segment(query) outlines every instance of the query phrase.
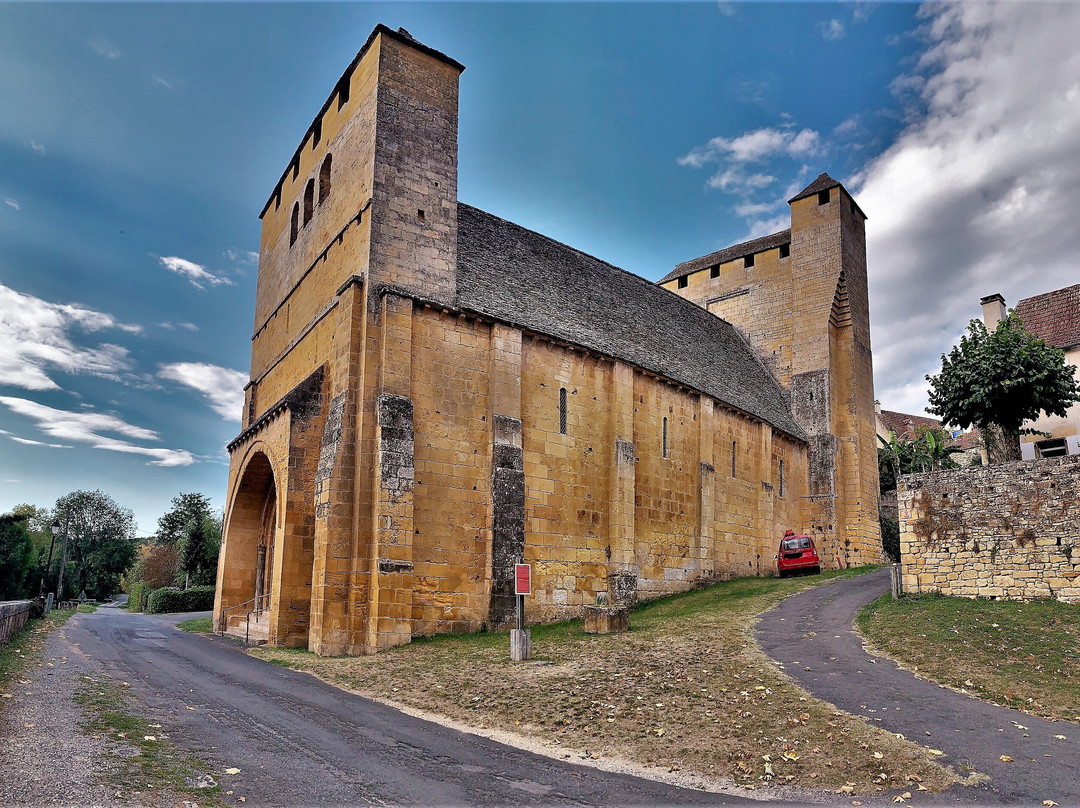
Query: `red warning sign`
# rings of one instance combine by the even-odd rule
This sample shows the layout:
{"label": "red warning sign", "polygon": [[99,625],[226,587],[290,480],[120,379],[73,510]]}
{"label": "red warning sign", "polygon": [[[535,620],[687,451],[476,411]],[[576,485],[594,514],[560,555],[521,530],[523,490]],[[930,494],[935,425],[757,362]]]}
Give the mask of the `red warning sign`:
{"label": "red warning sign", "polygon": [[531,595],[531,565],[527,564],[516,564],[515,573],[515,595]]}

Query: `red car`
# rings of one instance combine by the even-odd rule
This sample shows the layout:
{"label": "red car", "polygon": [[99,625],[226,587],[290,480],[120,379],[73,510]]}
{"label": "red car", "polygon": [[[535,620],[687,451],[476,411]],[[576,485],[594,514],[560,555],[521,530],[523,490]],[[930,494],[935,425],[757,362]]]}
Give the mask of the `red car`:
{"label": "red car", "polygon": [[821,569],[819,557],[811,537],[807,535],[786,535],[781,541],[777,558],[778,576],[783,577],[789,573],[801,570],[808,570],[812,573],[820,573]]}

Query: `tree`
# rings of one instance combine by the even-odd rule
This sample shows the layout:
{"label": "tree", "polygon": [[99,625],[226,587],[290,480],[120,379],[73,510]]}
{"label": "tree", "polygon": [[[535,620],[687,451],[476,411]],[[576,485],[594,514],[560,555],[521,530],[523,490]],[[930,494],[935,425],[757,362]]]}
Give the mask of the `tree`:
{"label": "tree", "polygon": [[178,550],[174,545],[168,544],[159,545],[155,544],[142,544],[136,549],[137,558],[129,580],[142,582],[151,589],[155,589],[174,585],[177,581],[180,562]]}
{"label": "tree", "polygon": [[179,545],[184,539],[189,525],[197,521],[201,521],[212,514],[210,499],[201,493],[182,493],[172,499],[172,508],[159,518],[156,536],[157,543]]}
{"label": "tree", "polygon": [[896,489],[899,475],[917,473],[957,467],[958,465],[952,456],[963,451],[957,447],[949,445],[949,436],[944,429],[921,426],[915,429],[915,437],[902,439],[891,433],[888,441],[878,435],[881,446],[878,450],[879,460],[879,481],[881,494]]}
{"label": "tree", "polygon": [[25,526],[32,542],[33,550],[31,561],[26,574],[26,592],[33,597],[38,594],[42,584],[51,582],[59,563],[58,555],[54,552],[52,569],[49,569],[49,551],[54,538],[51,527],[52,515],[48,509],[35,506],[31,504],[21,504],[12,509],[12,514],[24,516],[26,519]]}
{"label": "tree", "polygon": [[27,586],[27,573],[30,568],[33,554],[33,542],[26,528],[26,516],[19,514],[0,514],[0,601],[26,598],[29,593]]}
{"label": "tree", "polygon": [[[65,592],[73,597],[84,591],[93,599],[105,599],[118,590],[120,577],[133,563],[135,555],[135,523],[132,511],[117,504],[112,498],[100,491],[76,491],[58,499],[55,509],[55,517],[64,525],[67,532],[67,555],[69,566],[65,573]],[[62,600],[64,593],[57,593]]]}
{"label": "tree", "polygon": [[209,515],[201,520],[190,522],[187,527],[184,541],[181,546],[180,567],[191,585],[209,585],[215,583],[220,545],[220,527],[215,519]]}
{"label": "tree", "polygon": [[942,355],[942,371],[935,376],[926,376],[931,385],[928,410],[946,422],[964,428],[974,425],[983,433],[991,463],[1020,460],[1019,434],[1030,434],[1035,431],[1023,428],[1024,423],[1038,418],[1041,412],[1064,417],[1071,403],[1080,401],[1080,388],[1075,377],[1076,367],[1065,363],[1064,353],[1025,331],[1019,317],[1012,311],[990,333],[979,319],[970,321],[967,333],[947,356]]}

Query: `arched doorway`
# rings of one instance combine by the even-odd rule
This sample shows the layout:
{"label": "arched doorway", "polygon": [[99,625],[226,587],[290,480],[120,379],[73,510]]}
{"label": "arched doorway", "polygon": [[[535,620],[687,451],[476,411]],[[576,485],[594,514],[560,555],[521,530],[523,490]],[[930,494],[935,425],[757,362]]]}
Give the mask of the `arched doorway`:
{"label": "arched doorway", "polygon": [[237,619],[246,617],[249,611],[260,613],[269,608],[272,590],[275,539],[278,523],[278,504],[277,487],[269,458],[263,452],[256,452],[248,461],[233,499],[226,533],[224,566],[221,582],[220,604],[218,618],[224,628]]}

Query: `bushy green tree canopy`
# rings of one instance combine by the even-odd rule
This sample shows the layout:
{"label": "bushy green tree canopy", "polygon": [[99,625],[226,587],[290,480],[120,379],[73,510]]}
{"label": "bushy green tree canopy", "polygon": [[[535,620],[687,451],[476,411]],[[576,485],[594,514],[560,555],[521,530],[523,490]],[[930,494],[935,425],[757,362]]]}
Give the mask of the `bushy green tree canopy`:
{"label": "bushy green tree canopy", "polygon": [[1022,425],[1038,418],[1041,412],[1063,416],[1073,402],[1080,400],[1080,390],[1075,375],[1076,367],[1065,363],[1064,353],[1025,331],[1019,317],[1011,311],[991,333],[980,320],[972,320],[959,345],[942,358],[942,370],[938,375],[926,377],[931,385],[928,410],[946,422],[964,428],[977,425],[987,439],[1000,434],[1000,447],[987,443],[992,463],[1020,459],[1019,435],[1028,431]]}
{"label": "bushy green tree canopy", "polygon": [[65,572],[64,588],[67,595],[75,597],[84,590],[91,599],[105,599],[118,590],[120,576],[132,565],[135,555],[135,524],[133,512],[117,504],[112,498],[100,491],[76,491],[58,499],[54,514],[67,532],[68,568]]}
{"label": "bushy green tree canopy", "polygon": [[157,543],[179,545],[184,539],[189,525],[195,522],[203,520],[212,515],[212,508],[209,498],[200,493],[182,493],[172,499],[172,508],[160,517],[159,516],[156,537]]}
{"label": "bushy green tree canopy", "polygon": [[27,573],[31,565],[33,550],[32,538],[26,528],[26,516],[19,514],[0,514],[0,601],[23,599],[30,594],[27,587]]}

